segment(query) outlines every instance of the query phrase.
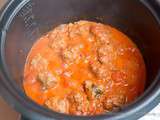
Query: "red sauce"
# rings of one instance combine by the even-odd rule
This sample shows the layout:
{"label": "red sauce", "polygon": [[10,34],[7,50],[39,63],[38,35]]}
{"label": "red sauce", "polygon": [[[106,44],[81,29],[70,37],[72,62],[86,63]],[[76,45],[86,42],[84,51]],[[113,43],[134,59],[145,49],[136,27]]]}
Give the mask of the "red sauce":
{"label": "red sauce", "polygon": [[23,83],[25,91],[28,97],[29,97],[37,103],[41,105],[44,105],[53,110],[59,112],[68,114],[79,115],[95,115],[104,113],[110,111],[118,110],[120,108],[124,105],[129,103],[135,100],[139,96],[143,93],[144,89],[146,73],[145,69],[145,65],[142,56],[140,52],[134,43],[125,35],[119,31],[107,25],[86,21],[80,21],[73,24],[72,23],[58,26],[47,34],[39,39],[33,46],[28,56],[25,67],[24,74],[24,79]]}

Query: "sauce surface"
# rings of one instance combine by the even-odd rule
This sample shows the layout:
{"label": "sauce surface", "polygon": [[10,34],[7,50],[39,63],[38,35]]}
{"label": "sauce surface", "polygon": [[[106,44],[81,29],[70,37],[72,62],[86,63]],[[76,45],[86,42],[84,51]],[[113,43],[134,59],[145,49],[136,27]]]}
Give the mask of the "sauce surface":
{"label": "sauce surface", "polygon": [[41,37],[33,46],[29,54],[25,65],[23,85],[27,96],[37,103],[55,111],[67,114],[80,115],[94,115],[106,113],[106,112],[119,110],[124,105],[130,103],[143,93],[145,84],[145,79],[146,75],[145,66],[144,62],[139,50],[133,42],[125,35],[116,29],[109,26],[98,23],[86,21],[80,21],[74,23],[64,24],[57,27],[44,36]]}

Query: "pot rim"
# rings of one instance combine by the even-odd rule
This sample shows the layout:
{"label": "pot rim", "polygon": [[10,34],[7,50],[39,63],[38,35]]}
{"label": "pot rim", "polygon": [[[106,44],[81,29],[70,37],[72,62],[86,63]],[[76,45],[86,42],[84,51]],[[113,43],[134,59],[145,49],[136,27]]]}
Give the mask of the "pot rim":
{"label": "pot rim", "polygon": [[[160,81],[160,71],[159,71],[157,76],[154,81],[144,93],[144,94],[131,104],[126,106],[120,111],[116,113],[108,113],[103,115],[91,116],[76,116],[63,114],[52,111],[40,106],[29,99],[10,82],[7,80],[11,79],[8,76],[7,70],[5,68],[6,65],[4,61],[3,52],[3,47],[8,28],[10,24],[15,16],[23,6],[27,4],[31,0],[23,0],[15,1],[17,0],[13,0],[9,2],[8,2],[0,17],[0,43],[1,47],[0,60],[0,80],[1,78],[0,85],[0,93],[5,100],[14,108],[19,112],[31,119],[39,120],[43,119],[47,120],[60,119],[64,119],[75,120],[73,119],[80,120],[84,120],[93,119],[91,120],[97,119],[118,120],[123,119],[121,120],[126,120],[129,118],[132,120],[136,119],[142,116],[146,113],[150,111],[152,109],[159,103],[160,99],[160,87],[159,89]],[[159,24],[160,24],[160,17],[157,13],[155,9],[154,9],[148,4],[142,0],[141,0],[142,4],[148,8]]]}

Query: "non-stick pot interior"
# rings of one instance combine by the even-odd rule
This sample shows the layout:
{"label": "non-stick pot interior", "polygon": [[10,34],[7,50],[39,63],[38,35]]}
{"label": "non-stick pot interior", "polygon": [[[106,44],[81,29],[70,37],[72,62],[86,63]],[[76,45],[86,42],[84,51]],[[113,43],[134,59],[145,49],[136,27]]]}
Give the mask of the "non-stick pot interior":
{"label": "non-stick pot interior", "polygon": [[72,22],[80,20],[88,20],[105,23],[117,28],[129,36],[137,45],[141,51],[144,57],[146,65],[147,71],[147,83],[146,88],[153,82],[158,72],[160,65],[160,55],[159,57],[160,52],[159,43],[160,36],[159,31],[158,24],[147,8],[146,8],[137,0],[32,0],[24,5],[20,5],[21,9],[15,11],[15,16],[12,21],[7,31],[4,47],[4,56],[6,64],[6,68],[8,71],[10,79],[11,77],[11,82],[16,83],[15,85],[22,91],[23,91],[22,83],[23,79],[23,71],[26,58],[29,51],[33,44],[39,37],[47,32],[57,25],[64,23]]}

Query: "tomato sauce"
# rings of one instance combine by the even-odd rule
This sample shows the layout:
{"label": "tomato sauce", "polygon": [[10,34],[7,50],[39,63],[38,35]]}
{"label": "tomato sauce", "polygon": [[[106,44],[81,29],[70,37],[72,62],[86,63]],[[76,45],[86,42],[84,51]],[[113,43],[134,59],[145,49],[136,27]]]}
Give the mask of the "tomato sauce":
{"label": "tomato sauce", "polygon": [[40,38],[33,46],[27,58],[24,71],[24,78],[23,83],[26,94],[34,101],[40,105],[45,106],[55,111],[67,114],[80,115],[93,115],[102,114],[111,111],[119,110],[124,105],[129,103],[133,101],[143,93],[145,85],[146,73],[145,66],[142,55],[134,43],[125,35],[116,29],[109,26],[98,23],[86,21],[80,21],[78,22],[61,25],[57,27],[45,35]]}

